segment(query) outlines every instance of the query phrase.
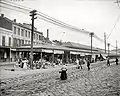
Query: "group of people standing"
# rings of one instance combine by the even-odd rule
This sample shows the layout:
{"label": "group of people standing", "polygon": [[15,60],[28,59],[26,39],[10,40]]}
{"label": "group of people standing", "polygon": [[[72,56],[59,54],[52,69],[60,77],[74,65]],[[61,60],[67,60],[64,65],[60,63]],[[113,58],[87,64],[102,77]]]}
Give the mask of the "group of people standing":
{"label": "group of people standing", "polygon": [[[107,61],[107,66],[110,66],[110,58],[108,56]],[[117,56],[115,60],[116,64],[117,66],[119,61],[118,59]]]}
{"label": "group of people standing", "polygon": [[[83,69],[82,65],[86,63],[85,62],[84,59],[80,59],[82,58],[78,59],[77,58],[76,62],[78,66],[76,67],[79,69]],[[87,67],[89,71],[90,69],[90,60],[88,59],[86,59]]]}

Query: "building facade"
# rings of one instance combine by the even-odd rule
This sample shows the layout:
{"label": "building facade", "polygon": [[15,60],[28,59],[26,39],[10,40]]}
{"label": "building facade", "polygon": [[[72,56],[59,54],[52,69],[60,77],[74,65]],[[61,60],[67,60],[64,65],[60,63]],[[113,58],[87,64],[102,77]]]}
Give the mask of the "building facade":
{"label": "building facade", "polygon": [[[21,46],[24,45],[30,45],[31,43],[31,24],[23,23],[24,24],[18,23],[17,23],[15,18],[13,21],[5,17],[4,18],[4,14],[1,14],[0,19],[0,62],[7,61],[15,61],[17,55],[16,52],[16,48]],[[33,41],[33,45],[38,45],[42,43],[50,43],[46,41],[50,41],[48,40],[44,37],[42,32],[37,31],[37,28],[34,28]]]}

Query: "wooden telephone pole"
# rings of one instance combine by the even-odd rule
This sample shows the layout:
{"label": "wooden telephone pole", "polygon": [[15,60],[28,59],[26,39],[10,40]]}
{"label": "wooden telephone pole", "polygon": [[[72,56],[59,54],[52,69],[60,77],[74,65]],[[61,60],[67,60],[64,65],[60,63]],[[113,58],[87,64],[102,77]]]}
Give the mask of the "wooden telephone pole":
{"label": "wooden telephone pole", "polygon": [[106,52],[106,33],[104,33],[104,38],[105,50],[105,54]]}
{"label": "wooden telephone pole", "polygon": [[108,43],[108,58],[110,53],[109,52],[110,43]]}
{"label": "wooden telephone pole", "polygon": [[117,39],[116,41],[116,57],[117,55]]}
{"label": "wooden telephone pole", "polygon": [[29,13],[31,13],[30,16],[32,17],[31,21],[32,19],[32,23],[31,36],[31,48],[30,61],[30,66],[32,70],[33,68],[33,39],[34,27],[34,19],[36,19],[35,16],[36,14],[37,16],[36,12],[38,11],[34,10]]}
{"label": "wooden telephone pole", "polygon": [[91,56],[92,54],[92,38],[94,34],[93,32],[90,33],[91,41]]}

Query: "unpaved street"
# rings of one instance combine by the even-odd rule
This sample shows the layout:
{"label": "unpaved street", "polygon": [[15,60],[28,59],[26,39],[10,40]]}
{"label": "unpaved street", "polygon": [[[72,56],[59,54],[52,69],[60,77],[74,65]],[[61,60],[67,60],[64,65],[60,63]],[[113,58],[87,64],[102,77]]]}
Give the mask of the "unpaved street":
{"label": "unpaved street", "polygon": [[96,63],[98,64],[93,64],[90,71],[86,70],[88,69],[84,67],[84,69],[83,70],[79,69],[77,69],[74,67],[70,67],[67,72],[68,74],[68,79],[64,81],[61,81],[59,78],[60,74],[58,69],[56,70],[39,73],[25,76],[17,77],[19,78],[3,79],[2,81],[2,85],[1,83],[2,89],[2,96],[119,96],[120,94],[120,65],[118,65],[112,64],[112,65],[108,67],[105,63]]}

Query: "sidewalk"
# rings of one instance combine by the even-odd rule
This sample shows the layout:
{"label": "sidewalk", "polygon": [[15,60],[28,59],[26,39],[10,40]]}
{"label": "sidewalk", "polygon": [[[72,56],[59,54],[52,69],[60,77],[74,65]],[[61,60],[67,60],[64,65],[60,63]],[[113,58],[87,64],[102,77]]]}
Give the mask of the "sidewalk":
{"label": "sidewalk", "polygon": [[0,62],[0,66],[9,65],[13,65],[17,62]]}

